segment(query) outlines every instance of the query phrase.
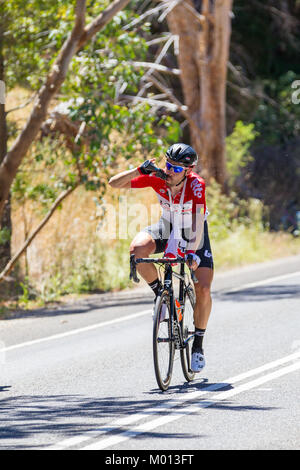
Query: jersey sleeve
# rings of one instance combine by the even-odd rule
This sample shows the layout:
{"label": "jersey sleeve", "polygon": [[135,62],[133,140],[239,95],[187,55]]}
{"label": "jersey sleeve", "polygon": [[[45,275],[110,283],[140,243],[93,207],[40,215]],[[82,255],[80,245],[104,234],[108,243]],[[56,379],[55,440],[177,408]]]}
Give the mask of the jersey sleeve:
{"label": "jersey sleeve", "polygon": [[131,188],[141,188],[152,187],[150,175],[141,175],[137,177],[136,177],[131,180]]}
{"label": "jersey sleeve", "polygon": [[141,175],[131,180],[131,188],[145,188],[150,187],[157,191],[162,188],[164,184],[163,180],[153,175]]}

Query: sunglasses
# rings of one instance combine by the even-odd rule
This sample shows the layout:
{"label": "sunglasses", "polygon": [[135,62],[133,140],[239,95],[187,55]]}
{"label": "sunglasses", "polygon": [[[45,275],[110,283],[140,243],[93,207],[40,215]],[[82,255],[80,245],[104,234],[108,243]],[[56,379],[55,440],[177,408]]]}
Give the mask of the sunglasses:
{"label": "sunglasses", "polygon": [[166,166],[167,170],[169,170],[174,169],[172,170],[176,173],[180,173],[184,170],[186,169],[186,168],[179,166],[173,165],[167,161],[166,162]]}

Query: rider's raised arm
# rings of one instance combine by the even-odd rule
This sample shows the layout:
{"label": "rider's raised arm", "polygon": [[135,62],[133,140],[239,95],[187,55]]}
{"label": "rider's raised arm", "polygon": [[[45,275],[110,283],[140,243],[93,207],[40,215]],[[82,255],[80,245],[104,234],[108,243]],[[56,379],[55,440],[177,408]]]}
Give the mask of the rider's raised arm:
{"label": "rider's raised arm", "polygon": [[128,170],[118,174],[112,177],[109,181],[109,185],[114,188],[123,189],[127,189],[131,188],[131,180],[136,177],[140,175],[140,174],[137,168],[129,170]]}
{"label": "rider's raised arm", "polygon": [[[155,159],[150,159],[141,164],[139,167],[134,169],[125,171],[116,175],[109,180],[109,184],[114,188],[122,189],[126,188],[128,189],[134,187],[145,187],[150,186],[148,179],[149,175],[153,173],[158,174],[165,179],[165,173],[160,169],[155,166]],[[136,181],[138,177],[138,184],[132,184],[132,180]]]}

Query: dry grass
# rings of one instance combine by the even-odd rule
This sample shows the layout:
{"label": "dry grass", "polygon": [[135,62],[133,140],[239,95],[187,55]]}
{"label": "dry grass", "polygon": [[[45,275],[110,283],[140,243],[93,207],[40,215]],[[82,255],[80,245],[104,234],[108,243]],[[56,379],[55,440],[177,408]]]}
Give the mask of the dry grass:
{"label": "dry grass", "polygon": [[[63,204],[62,209],[57,211],[46,226],[29,247],[20,264],[22,276],[28,275],[31,288],[36,289],[44,302],[55,299],[64,293],[88,292],[96,289],[105,290],[121,289],[129,285],[128,276],[128,251],[131,238],[121,240],[115,239],[105,241],[100,239],[97,234],[100,212],[94,201],[95,193],[87,192],[82,188],[78,188]],[[300,253],[300,239],[294,239],[286,234],[273,234],[240,226],[224,240],[215,241],[211,232],[211,240],[216,268],[221,270],[250,263],[260,262],[274,258]],[[12,249],[15,253],[30,232],[36,227],[41,218],[33,203],[13,200],[12,211],[13,230]],[[149,216],[151,205],[156,205],[152,222],[158,219],[160,211],[155,194],[151,189],[127,191],[115,190],[109,187],[105,196],[105,202],[117,208],[117,220],[124,215],[126,209],[123,203],[119,204],[119,197],[128,196],[128,208],[134,203],[141,203],[145,209]],[[26,90],[17,89],[7,97],[7,110],[25,102],[31,96]],[[32,105],[14,112],[9,115],[20,127],[25,123]],[[120,166],[113,169],[115,173],[125,170],[125,162],[119,162]],[[28,302],[30,296],[27,291],[23,301],[31,306]],[[136,222],[136,217],[133,213],[129,218],[131,222]],[[151,221],[145,220],[144,226]]]}
{"label": "dry grass", "polygon": [[257,263],[298,254],[300,254],[300,238],[294,238],[290,235],[285,233],[275,233],[263,232],[248,228],[241,227],[231,234],[227,239],[214,242],[212,234],[212,250],[214,254],[216,269],[225,270],[234,267],[242,266],[253,263]]}
{"label": "dry grass", "polygon": [[[24,105],[25,103],[29,101],[33,93],[21,87],[17,87],[8,93],[6,97],[6,110],[9,111]],[[32,109],[33,103],[32,101],[25,107],[8,113],[8,119],[12,121],[17,125],[18,129],[22,128],[26,122],[27,119]]]}
{"label": "dry grass", "polygon": [[[69,268],[76,265],[80,261],[82,256],[96,257],[95,245],[100,257],[101,251],[114,250],[118,248],[118,240],[102,240],[97,234],[97,228],[101,220],[98,216],[101,212],[94,202],[95,194],[91,192],[87,192],[82,188],[78,188],[64,203],[61,210],[57,210],[46,226],[27,249],[26,258],[28,272],[26,273],[25,256],[21,264],[22,272],[28,274],[33,283],[40,288],[54,271],[60,268],[63,272],[67,272]],[[25,210],[22,204],[14,202],[12,218],[13,222],[13,235],[12,240],[13,252],[17,251],[24,241],[25,233],[31,232],[41,219],[34,210],[33,205],[26,204]],[[148,209],[151,204],[155,204],[156,200],[155,196],[151,190],[147,189],[139,192],[138,197],[133,191],[115,190],[109,187],[105,197],[106,203],[116,208],[117,222],[122,215],[122,211],[126,208],[124,196],[128,199],[128,208],[137,201]],[[129,245],[130,239],[123,239],[123,246]],[[124,201],[119,203],[120,195]],[[97,259],[93,259],[93,263],[97,263]],[[160,214],[157,210],[157,220]]]}

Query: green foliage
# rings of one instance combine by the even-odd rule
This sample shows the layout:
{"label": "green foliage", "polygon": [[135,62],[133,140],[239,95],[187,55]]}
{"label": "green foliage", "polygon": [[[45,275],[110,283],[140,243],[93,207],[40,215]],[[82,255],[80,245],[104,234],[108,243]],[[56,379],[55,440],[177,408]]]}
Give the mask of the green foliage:
{"label": "green foliage", "polygon": [[210,214],[208,220],[212,239],[216,241],[220,241],[228,238],[231,234],[237,230],[241,230],[242,227],[247,228],[251,228],[257,231],[264,231],[263,220],[264,213],[262,204],[258,199],[250,198],[248,200],[240,199],[235,192],[231,191],[229,195],[225,195],[221,190],[221,187],[216,182],[212,182],[206,189],[206,198]]}
{"label": "green foliage", "polygon": [[250,153],[249,148],[255,139],[258,134],[254,129],[254,124],[245,124],[241,121],[237,121],[234,128],[233,132],[226,138],[226,157],[227,169],[229,176],[229,182],[230,186],[232,186],[236,178],[240,175],[241,169],[247,165],[252,158]]}
{"label": "green foliage", "polygon": [[0,230],[0,245],[4,245],[8,242],[10,241],[11,237],[11,231],[6,227],[4,227],[4,228]]}
{"label": "green foliage", "polygon": [[[144,72],[141,68],[139,69],[133,68],[129,61],[138,60],[145,60],[147,51],[146,41],[135,32],[127,32],[122,29],[122,24],[127,23],[132,16],[132,12],[124,10],[118,13],[106,27],[96,35],[92,42],[91,42],[73,58],[69,74],[63,86],[63,92],[74,98],[80,97],[88,95],[97,97],[101,100],[110,99],[115,99],[121,87],[128,93],[134,94],[137,90],[137,86]],[[145,27],[141,29],[145,31]]]}
{"label": "green foliage", "polygon": [[24,161],[14,180],[11,190],[14,200],[24,204],[27,201],[32,201],[38,212],[46,213],[57,198],[64,190],[75,185],[76,179],[75,170],[70,171],[70,162],[72,155],[62,146],[60,141],[54,141],[50,139],[45,139],[45,141],[36,143],[32,150],[31,158]]}
{"label": "green foliage", "polygon": [[299,136],[300,128],[300,105],[292,102],[292,95],[294,91],[292,85],[299,77],[295,72],[289,71],[281,76],[276,80],[271,79],[262,81],[265,93],[273,101],[267,100],[262,101],[259,105],[253,120],[256,128],[261,136],[260,141],[264,143],[272,145],[288,143],[290,140]]}
{"label": "green foliage", "polygon": [[21,84],[35,89],[40,86],[43,77],[70,29],[74,18],[74,9],[75,1],[62,0],[59,3],[55,0],[49,0],[45,3],[38,0],[25,1],[27,0],[1,0],[0,6],[1,10],[0,22],[4,31],[5,82],[7,90]]}
{"label": "green foliage", "polygon": [[102,292],[123,289],[133,284],[129,280],[129,267],[128,263],[129,241],[125,240],[118,241],[114,247],[103,244],[103,242],[93,240],[93,242],[88,248],[75,250],[72,257],[65,259],[64,254],[57,251],[54,257],[54,263],[48,267],[48,271],[43,280],[39,288],[32,286],[28,278],[21,282],[22,294],[19,296],[18,303],[22,308],[32,308],[32,301],[37,305],[42,305],[59,300],[60,296],[71,294],[81,294],[95,292]]}
{"label": "green foliage", "polygon": [[300,10],[298,0],[291,1],[287,0],[276,1],[270,0],[246,2],[243,0],[234,0],[233,5],[233,9],[234,17],[232,23],[232,45],[231,52],[234,59],[234,64],[238,60],[244,70],[253,78],[270,78],[274,80],[286,73],[287,70],[293,70],[299,74],[300,70],[299,54],[300,42],[299,30]]}
{"label": "green foliage", "polygon": [[[85,136],[78,139],[73,151],[68,150],[62,137],[45,138],[35,144],[29,161],[24,162],[17,176],[12,189],[15,198],[20,200],[26,198],[40,204],[43,211],[47,210],[61,192],[68,187],[81,184],[89,191],[97,191],[101,196],[104,192],[110,166],[120,157],[130,160],[133,165],[140,161],[142,157],[159,156],[167,144],[180,134],[180,124],[168,116],[158,118],[148,105],[140,104],[118,104],[119,93],[135,94],[145,70],[132,66],[132,60],[144,61],[149,48],[140,33],[147,33],[149,26],[141,26],[139,33],[122,30],[122,26],[136,16],[130,9],[120,12],[72,60],[69,72],[60,92],[58,111],[64,113],[79,125],[85,125]],[[57,2],[51,1],[41,7],[34,1],[27,3],[21,0],[6,4],[6,12],[10,27],[8,39],[14,36],[12,51],[14,62],[7,62],[6,72],[21,81],[25,80],[30,87],[37,87],[40,79],[46,73],[55,57],[58,50],[73,24],[75,2],[62,1],[57,7]],[[87,2],[87,23],[96,17],[109,3],[108,1]],[[17,7],[26,9],[33,8],[41,14],[41,21],[28,15],[28,25],[25,36],[24,28],[19,31],[24,13],[17,12],[13,15]],[[9,83],[13,86],[17,83],[12,79]],[[20,46],[24,40],[24,49]]]}
{"label": "green foliage", "polygon": [[24,307],[29,306],[31,301],[37,298],[38,294],[39,295],[37,290],[33,287],[32,286],[28,277],[24,278],[24,282],[20,282],[19,286],[20,286],[22,290],[22,294],[18,296],[18,303]]}

